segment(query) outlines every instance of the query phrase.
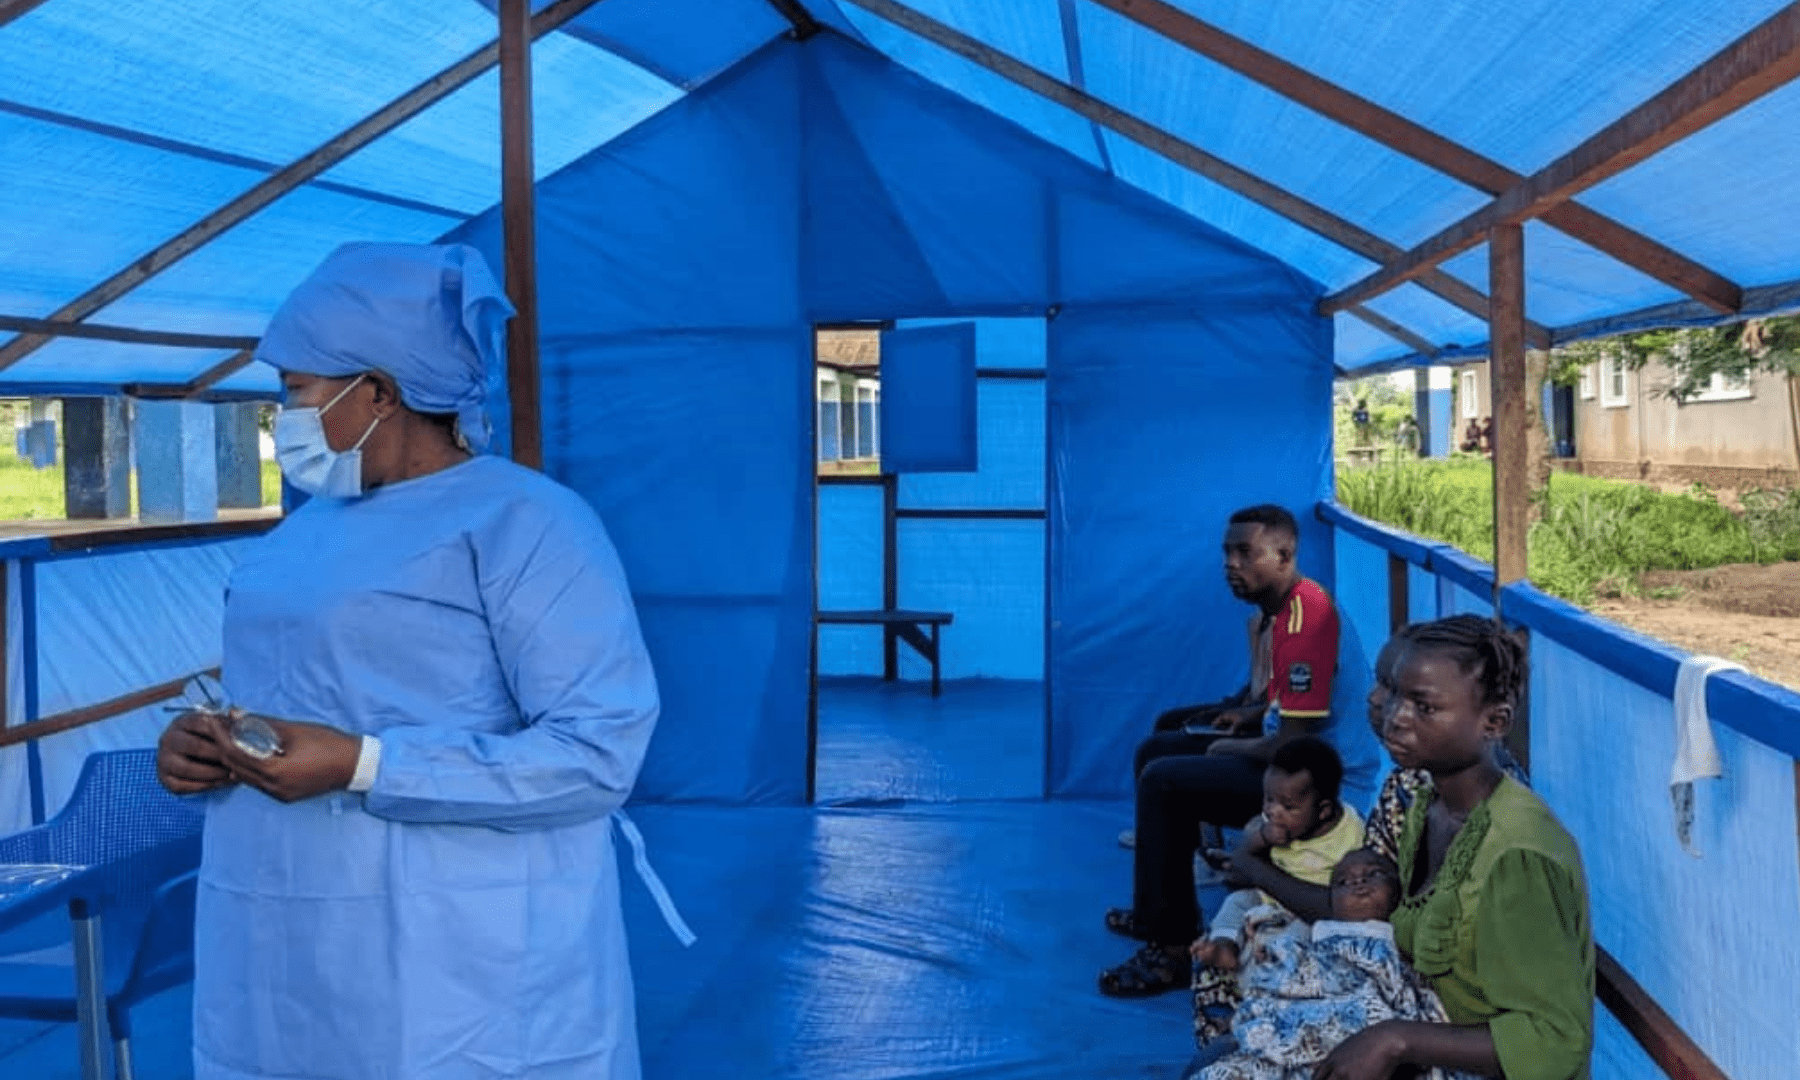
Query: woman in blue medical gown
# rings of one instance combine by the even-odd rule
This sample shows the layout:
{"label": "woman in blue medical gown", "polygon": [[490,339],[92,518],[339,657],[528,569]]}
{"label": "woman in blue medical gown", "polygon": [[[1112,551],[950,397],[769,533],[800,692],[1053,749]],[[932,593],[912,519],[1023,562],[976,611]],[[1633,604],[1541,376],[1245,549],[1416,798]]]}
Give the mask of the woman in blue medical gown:
{"label": "woman in blue medical gown", "polygon": [[314,497],[244,556],[230,578],[224,630],[224,682],[232,704],[269,721],[284,750],[264,759],[239,748],[220,719],[188,713],[164,733],[158,761],[165,786],[179,793],[210,792],[198,908],[194,1051],[197,1080],[486,1080],[629,1080],[639,1075],[634,1013],[611,832],[613,815],[630,793],[659,711],[656,687],[619,561],[596,515],[578,496],[536,473],[479,452],[486,437],[482,393],[510,310],[477,252],[463,246],[367,245],[341,247],[289,298],[270,324],[257,355],[282,371],[287,396],[275,435],[284,475]]}

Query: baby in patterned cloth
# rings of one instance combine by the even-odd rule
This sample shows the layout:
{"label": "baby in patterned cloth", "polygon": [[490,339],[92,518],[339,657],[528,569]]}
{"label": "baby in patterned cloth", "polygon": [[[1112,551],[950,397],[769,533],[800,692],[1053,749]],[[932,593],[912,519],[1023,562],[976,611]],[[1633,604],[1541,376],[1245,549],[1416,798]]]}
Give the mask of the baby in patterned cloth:
{"label": "baby in patterned cloth", "polygon": [[[1332,918],[1309,926],[1280,907],[1263,906],[1246,918],[1247,946],[1240,978],[1243,999],[1230,1023],[1237,1049],[1192,1074],[1202,1080],[1309,1080],[1316,1066],[1339,1042],[1384,1019],[1448,1022],[1442,1004],[1400,955],[1389,919],[1399,902],[1401,888],[1395,863],[1367,847],[1346,855],[1335,867],[1330,882]],[[1465,1080],[1466,1075],[1435,1070],[1423,1074],[1433,1080]]]}

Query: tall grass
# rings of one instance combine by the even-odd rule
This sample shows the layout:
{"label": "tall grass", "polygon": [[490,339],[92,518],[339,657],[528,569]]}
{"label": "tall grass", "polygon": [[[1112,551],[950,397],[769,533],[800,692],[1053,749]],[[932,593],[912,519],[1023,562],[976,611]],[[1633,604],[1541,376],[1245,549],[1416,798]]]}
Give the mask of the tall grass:
{"label": "tall grass", "polygon": [[1427,537],[1443,541],[1486,561],[1492,558],[1491,474],[1484,463],[1454,459],[1447,461],[1403,461],[1379,467],[1339,471],[1338,499],[1345,507],[1361,515]]}
{"label": "tall grass", "polygon": [[[1540,499],[1540,516],[1529,536],[1529,571],[1535,584],[1575,603],[1590,603],[1599,595],[1633,594],[1644,571],[1706,568],[1730,563],[1769,562],[1800,558],[1800,493],[1752,492],[1743,496],[1744,514],[1734,514],[1701,488],[1686,494],[1661,494],[1637,484],[1557,473]],[[1492,473],[1488,462],[1469,458],[1440,462],[1413,462],[1341,473],[1338,500],[1356,513],[1450,544],[1488,562],[1492,557]]]}

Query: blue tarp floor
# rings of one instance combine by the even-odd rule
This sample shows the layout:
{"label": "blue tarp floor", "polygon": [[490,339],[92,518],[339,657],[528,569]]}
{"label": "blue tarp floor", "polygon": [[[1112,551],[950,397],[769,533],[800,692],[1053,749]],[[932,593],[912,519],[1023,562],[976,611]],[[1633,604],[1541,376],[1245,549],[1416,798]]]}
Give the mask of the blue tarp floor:
{"label": "blue tarp floor", "polygon": [[1043,797],[1045,775],[1044,688],[1040,681],[973,679],[947,681],[942,695],[934,700],[922,683],[857,678],[821,679],[818,698],[818,746],[815,801],[827,804],[897,800],[932,802]]}
{"label": "blue tarp floor", "polygon": [[[879,805],[772,808],[664,805],[633,809],[656,865],[700,939],[685,951],[662,926],[648,894],[624,868],[645,1077],[650,1079],[781,1078],[796,1080],[899,1080],[903,1078],[1173,1078],[1191,1051],[1186,994],[1116,1002],[1094,990],[1095,973],[1127,955],[1131,944],[1103,931],[1103,908],[1128,901],[1130,856],[1114,842],[1130,811],[1123,804],[1038,801],[1042,767],[1042,689],[1035,683],[951,682],[936,703],[920,685],[856,681],[821,687],[819,784],[837,800],[897,800]],[[143,1080],[188,1078],[189,991],[183,987],[144,1004],[133,1014],[136,1057]],[[74,1080],[76,1045],[71,1027],[0,1022],[0,1076],[12,1080]]]}

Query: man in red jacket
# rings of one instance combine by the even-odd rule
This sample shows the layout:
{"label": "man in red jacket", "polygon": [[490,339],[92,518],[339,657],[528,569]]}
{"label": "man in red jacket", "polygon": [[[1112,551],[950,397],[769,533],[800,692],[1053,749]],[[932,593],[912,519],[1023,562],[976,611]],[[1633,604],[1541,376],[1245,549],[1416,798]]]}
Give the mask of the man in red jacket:
{"label": "man in red jacket", "polygon": [[1268,641],[1266,669],[1253,668],[1253,686],[1264,674],[1262,705],[1223,710],[1214,722],[1222,729],[1208,734],[1190,723],[1181,731],[1153,735],[1139,751],[1133,907],[1108,911],[1108,928],[1147,943],[1134,957],[1100,975],[1100,990],[1111,996],[1148,996],[1189,985],[1188,946],[1198,937],[1199,923],[1192,868],[1201,823],[1236,829],[1260,812],[1263,800],[1263,771],[1278,746],[1303,734],[1318,734],[1328,726],[1339,645],[1339,622],[1334,603],[1321,586],[1301,575],[1295,561],[1299,532],[1292,514],[1277,505],[1250,507],[1232,514],[1224,542],[1226,580],[1234,595],[1261,610],[1260,636]]}

